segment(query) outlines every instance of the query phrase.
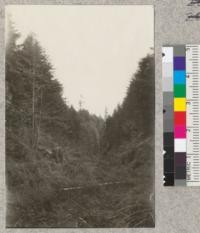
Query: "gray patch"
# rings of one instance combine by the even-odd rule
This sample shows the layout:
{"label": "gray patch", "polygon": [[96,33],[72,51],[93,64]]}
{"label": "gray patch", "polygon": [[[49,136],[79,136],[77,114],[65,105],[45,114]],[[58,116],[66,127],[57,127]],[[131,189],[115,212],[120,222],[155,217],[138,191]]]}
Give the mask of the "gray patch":
{"label": "gray patch", "polygon": [[164,92],[163,95],[163,105],[169,105],[173,104],[174,98],[173,92]]}
{"label": "gray patch", "polygon": [[172,115],[173,117],[174,110],[174,106],[172,105],[164,105],[163,108],[165,110],[164,117],[167,118],[171,118]]}
{"label": "gray patch", "polygon": [[175,186],[186,186],[186,180],[184,179],[175,179]]}
{"label": "gray patch", "polygon": [[174,129],[173,118],[169,119],[164,120],[163,126],[164,132],[173,132]]}
{"label": "gray patch", "polygon": [[168,77],[164,77],[162,78],[163,88],[163,92],[172,92],[173,90],[173,82],[172,78]]}
{"label": "gray patch", "polygon": [[185,46],[186,45],[175,45],[174,48],[174,56],[185,56],[186,51]]}
{"label": "gray patch", "polygon": [[173,63],[163,63],[162,68],[162,73],[163,77],[168,77],[172,79],[173,81]]}

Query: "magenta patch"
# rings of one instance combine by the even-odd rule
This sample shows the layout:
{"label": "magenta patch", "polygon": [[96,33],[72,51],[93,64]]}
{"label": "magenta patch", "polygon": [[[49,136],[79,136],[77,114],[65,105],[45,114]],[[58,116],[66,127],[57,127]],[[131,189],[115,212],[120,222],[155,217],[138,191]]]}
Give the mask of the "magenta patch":
{"label": "magenta patch", "polygon": [[186,127],[184,126],[175,126],[174,129],[174,137],[177,138],[186,138]]}

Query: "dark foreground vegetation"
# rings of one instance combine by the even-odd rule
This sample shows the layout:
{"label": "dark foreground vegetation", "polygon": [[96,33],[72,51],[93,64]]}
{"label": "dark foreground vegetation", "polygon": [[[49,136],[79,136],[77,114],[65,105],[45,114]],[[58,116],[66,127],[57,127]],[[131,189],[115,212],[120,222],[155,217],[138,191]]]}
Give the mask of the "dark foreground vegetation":
{"label": "dark foreground vegetation", "polygon": [[77,112],[62,96],[62,85],[54,78],[53,69],[40,45],[32,35],[28,36],[22,44],[16,43],[19,35],[10,24],[6,55],[6,160],[7,194],[7,227],[154,227],[154,62],[153,55],[148,55],[140,61],[138,69],[130,82],[125,99],[121,105],[117,107],[112,116],[108,116],[104,119],[90,114],[87,110],[81,109]]}

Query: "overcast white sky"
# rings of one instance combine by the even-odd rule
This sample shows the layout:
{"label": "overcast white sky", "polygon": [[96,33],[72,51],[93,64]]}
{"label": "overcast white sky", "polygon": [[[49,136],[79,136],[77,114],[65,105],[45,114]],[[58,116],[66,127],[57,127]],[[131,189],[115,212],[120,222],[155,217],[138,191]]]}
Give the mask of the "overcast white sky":
{"label": "overcast white sky", "polygon": [[6,15],[11,14],[16,28],[21,34],[23,39],[29,32],[34,32],[38,40],[48,55],[55,69],[55,76],[62,84],[64,88],[64,95],[67,99],[69,104],[72,104],[77,110],[79,107],[79,100],[82,99],[84,108],[88,109],[93,114],[104,116],[105,108],[109,109],[107,113],[111,114],[118,103],[121,103],[126,94],[126,90],[129,84],[132,75],[137,69],[138,61],[148,53],[153,46],[154,36],[154,18],[153,6],[138,6],[130,5],[112,6],[108,5],[90,6],[65,5],[67,6],[45,5],[13,5],[6,7]]}

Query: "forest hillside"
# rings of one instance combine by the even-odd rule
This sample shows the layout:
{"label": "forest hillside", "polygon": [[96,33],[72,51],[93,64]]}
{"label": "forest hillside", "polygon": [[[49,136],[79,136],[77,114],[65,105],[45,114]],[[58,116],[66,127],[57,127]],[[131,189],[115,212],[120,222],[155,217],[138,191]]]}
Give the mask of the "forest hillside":
{"label": "forest hillside", "polygon": [[117,107],[112,116],[108,116],[104,119],[91,114],[85,109],[75,110],[63,97],[61,84],[54,76],[53,67],[43,49],[33,35],[29,35],[21,44],[17,42],[20,36],[10,23],[6,49],[6,172],[7,194],[7,227],[127,227],[154,226],[154,93],[154,60],[153,55],[148,55],[140,61],[137,72],[133,76],[122,104]]}

